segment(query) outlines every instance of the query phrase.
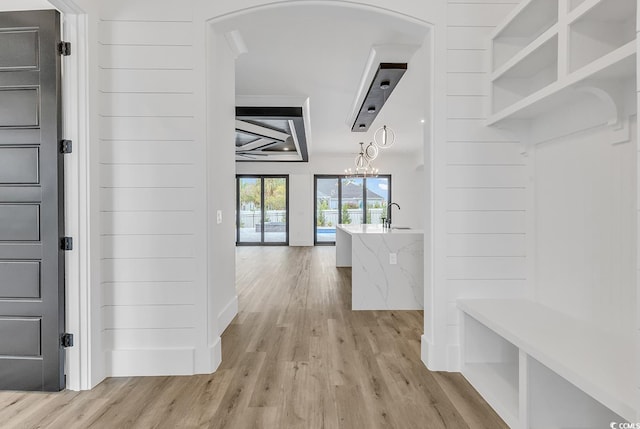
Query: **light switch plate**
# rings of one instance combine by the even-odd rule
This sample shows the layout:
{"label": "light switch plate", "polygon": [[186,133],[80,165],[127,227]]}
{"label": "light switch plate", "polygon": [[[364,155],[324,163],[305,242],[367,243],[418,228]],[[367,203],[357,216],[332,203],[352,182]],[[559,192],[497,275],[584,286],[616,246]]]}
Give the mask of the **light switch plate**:
{"label": "light switch plate", "polygon": [[389,262],[392,266],[393,265],[397,264],[397,253],[389,253]]}
{"label": "light switch plate", "polygon": [[217,216],[216,214],[217,224],[221,224],[222,222],[222,212],[221,210],[217,210]]}

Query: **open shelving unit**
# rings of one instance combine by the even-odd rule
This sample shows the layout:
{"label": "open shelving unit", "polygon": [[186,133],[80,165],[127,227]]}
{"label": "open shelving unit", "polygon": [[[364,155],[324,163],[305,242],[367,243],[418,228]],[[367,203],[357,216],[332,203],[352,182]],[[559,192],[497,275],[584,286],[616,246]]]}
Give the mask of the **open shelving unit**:
{"label": "open shelving unit", "polygon": [[518,421],[519,409],[519,380],[518,369],[519,351],[515,346],[494,332],[487,330],[485,326],[471,317],[466,316],[464,325],[464,344],[465,356],[463,374],[476,388],[492,404],[507,423],[511,424]]}
{"label": "open shelving unit", "polygon": [[522,3],[515,9],[507,20],[501,26],[497,27],[492,38],[493,66],[494,71],[498,69],[538,38],[550,28],[558,22],[558,0],[540,0],[538,1],[526,1]]}
{"label": "open shelving unit", "polygon": [[[458,307],[463,311],[462,373],[511,428],[546,429],[573,427],[594,428],[608,427],[611,422],[635,422],[638,417],[635,410],[636,389],[634,385],[634,354],[628,352],[628,343],[587,324],[531,301],[523,300],[458,300]],[[611,350],[627,350],[617,354]]]}
{"label": "open shelving unit", "polygon": [[606,90],[609,83],[636,77],[636,0],[524,0],[492,35],[491,113],[486,125],[499,125],[504,121],[512,119],[530,119],[551,108],[568,101],[574,96],[576,88],[595,87]]}

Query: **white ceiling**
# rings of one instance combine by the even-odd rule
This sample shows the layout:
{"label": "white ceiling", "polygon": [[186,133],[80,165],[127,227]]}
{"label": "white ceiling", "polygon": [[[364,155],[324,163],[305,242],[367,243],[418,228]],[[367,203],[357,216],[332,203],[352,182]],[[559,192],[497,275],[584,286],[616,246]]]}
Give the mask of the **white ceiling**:
{"label": "white ceiling", "polygon": [[56,9],[48,1],[44,0],[0,0],[0,11],[28,10],[33,10]]}
{"label": "white ceiling", "polygon": [[290,5],[260,10],[221,22],[217,28],[221,32],[238,30],[246,43],[248,53],[241,55],[236,61],[236,94],[247,96],[309,96],[312,146],[310,153],[356,153],[359,148],[358,141],[371,141],[375,130],[385,123],[396,132],[396,143],[391,150],[395,152],[419,152],[422,146],[425,111],[424,107],[427,103],[427,48],[420,49],[409,63],[408,69],[367,133],[353,133],[347,122],[372,45],[395,43],[422,45],[428,32],[426,27],[405,20],[358,8],[318,4],[312,5]]}

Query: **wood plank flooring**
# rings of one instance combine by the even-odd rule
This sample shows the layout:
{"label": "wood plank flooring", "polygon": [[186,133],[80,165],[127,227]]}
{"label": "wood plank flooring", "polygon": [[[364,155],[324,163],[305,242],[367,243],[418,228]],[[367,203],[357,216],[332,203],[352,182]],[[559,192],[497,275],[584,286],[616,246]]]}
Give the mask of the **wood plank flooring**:
{"label": "wood plank flooring", "polygon": [[430,428],[478,428],[499,429],[507,427],[460,374],[434,373],[427,370],[420,360],[420,337],[423,327],[423,314],[419,311],[351,311],[350,270],[335,267],[334,248],[242,247],[237,249],[237,282],[240,312],[222,336],[223,362],[216,374],[182,377],[111,378],[88,392],[63,392],[56,394],[0,392],[0,428],[267,428],[272,429],[305,428]]}

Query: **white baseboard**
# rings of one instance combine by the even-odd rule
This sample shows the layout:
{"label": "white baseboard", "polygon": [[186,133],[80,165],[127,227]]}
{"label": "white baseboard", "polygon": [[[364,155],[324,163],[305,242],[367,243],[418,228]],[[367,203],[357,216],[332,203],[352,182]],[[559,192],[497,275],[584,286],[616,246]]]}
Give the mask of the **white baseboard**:
{"label": "white baseboard", "polygon": [[460,372],[461,367],[460,364],[461,360],[460,357],[460,353],[461,349],[460,345],[449,345],[447,349],[447,364],[448,368],[447,371],[452,372]]}
{"label": "white baseboard", "polygon": [[441,359],[437,354],[435,345],[426,338],[424,334],[421,337],[421,359],[430,371],[460,372],[460,345],[447,345],[446,359]]}
{"label": "white baseboard", "polygon": [[221,339],[222,338],[218,337],[215,343],[209,346],[209,350],[211,366],[211,373],[215,372],[221,363],[222,361]]}
{"label": "white baseboard", "polygon": [[194,374],[194,365],[195,349],[189,348],[182,349],[156,349],[134,350],[113,350],[105,353],[105,366],[108,376],[113,377],[148,376],[183,375],[190,375]]}
{"label": "white baseboard", "polygon": [[238,312],[238,297],[234,295],[234,297],[223,309],[218,315],[218,319],[219,335],[227,328]]}
{"label": "white baseboard", "polygon": [[422,361],[428,369],[433,370],[434,366],[432,360],[432,356],[430,356],[430,350],[432,350],[432,347],[425,335],[421,335],[421,359]]}

